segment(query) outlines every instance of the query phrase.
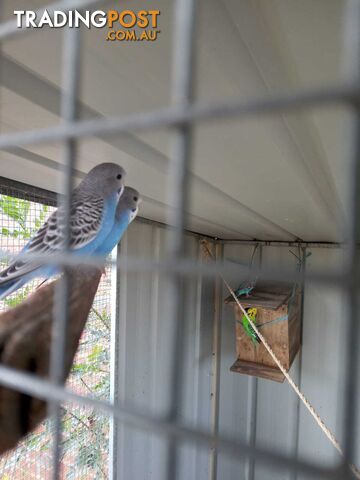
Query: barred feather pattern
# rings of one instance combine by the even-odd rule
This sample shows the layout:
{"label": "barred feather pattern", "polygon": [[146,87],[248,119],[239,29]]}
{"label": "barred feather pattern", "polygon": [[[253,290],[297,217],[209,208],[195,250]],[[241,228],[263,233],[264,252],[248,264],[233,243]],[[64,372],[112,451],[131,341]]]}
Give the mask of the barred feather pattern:
{"label": "barred feather pattern", "polygon": [[[100,228],[104,210],[104,198],[93,196],[77,198],[77,196],[73,199],[70,216],[70,230],[71,234],[70,243],[70,248],[76,250],[85,246],[95,238]],[[54,253],[60,250],[64,241],[64,211],[61,207],[52,214],[30,241],[25,248],[26,253],[36,254],[49,254]],[[0,287],[19,278],[24,275],[33,271],[42,265],[38,262],[33,262],[21,260],[14,260],[9,266],[0,273]]]}

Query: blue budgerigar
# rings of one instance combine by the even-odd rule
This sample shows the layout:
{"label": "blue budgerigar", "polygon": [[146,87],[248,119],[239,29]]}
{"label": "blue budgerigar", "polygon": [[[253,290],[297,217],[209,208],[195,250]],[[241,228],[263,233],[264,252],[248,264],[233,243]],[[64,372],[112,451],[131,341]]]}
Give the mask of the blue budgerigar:
{"label": "blue budgerigar", "polygon": [[115,221],[111,230],[106,238],[98,247],[95,252],[96,254],[108,255],[120,241],[129,225],[135,218],[138,212],[140,202],[142,201],[138,191],[131,187],[126,186],[122,195],[118,203],[115,215]]}
{"label": "blue budgerigar", "polygon": [[[125,172],[121,166],[113,163],[102,163],[92,169],[73,192],[70,219],[70,247],[78,254],[92,254],[104,242],[114,225],[115,214],[119,199],[123,193]],[[15,259],[0,274],[0,300],[23,286],[32,279],[38,277],[48,278],[58,273],[59,269],[52,266],[47,266],[36,260],[19,260]],[[61,250],[64,238],[64,212],[60,206],[48,219],[24,248],[21,253],[42,254],[55,254]]]}

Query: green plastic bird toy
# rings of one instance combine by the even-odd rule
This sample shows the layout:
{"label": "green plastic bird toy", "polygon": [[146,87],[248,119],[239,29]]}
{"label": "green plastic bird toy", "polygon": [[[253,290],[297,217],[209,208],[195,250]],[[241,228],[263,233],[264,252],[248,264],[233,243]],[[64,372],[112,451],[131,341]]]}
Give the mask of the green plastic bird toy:
{"label": "green plastic bird toy", "polygon": [[248,297],[254,288],[256,284],[257,280],[257,276],[256,278],[242,282],[234,292],[237,297],[245,296]]}

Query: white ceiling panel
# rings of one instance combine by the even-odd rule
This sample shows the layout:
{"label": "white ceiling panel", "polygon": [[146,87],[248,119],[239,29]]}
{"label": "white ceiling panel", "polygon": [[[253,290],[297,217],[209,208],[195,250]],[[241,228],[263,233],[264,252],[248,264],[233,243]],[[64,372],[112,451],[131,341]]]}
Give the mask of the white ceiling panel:
{"label": "white ceiling panel", "polygon": [[[216,121],[197,125],[194,131],[194,152],[191,170],[191,192],[189,204],[189,229],[223,238],[283,240],[338,241],[343,239],[343,224],[346,208],[347,181],[346,112],[338,108],[275,117],[254,117],[246,120]],[[342,3],[335,0],[243,0],[201,0],[197,28],[196,98],[201,102],[252,98],[290,89],[332,84],[340,80]],[[145,6],[162,10],[159,19],[161,34],[155,43],[106,43],[103,29],[84,30],[82,41],[82,117],[119,115],[155,109],[169,105],[171,88],[171,40],[173,31],[172,2],[161,0],[148,0]],[[44,29],[28,34],[23,34],[4,43],[0,128],[4,132],[47,127],[59,123],[59,89],[61,82],[61,31]],[[128,170],[128,183],[139,189],[145,197],[141,213],[146,218],[166,222],[168,165],[171,148],[171,135],[164,130],[103,138],[92,138],[79,143],[78,168],[83,173],[99,162],[116,161]],[[62,145],[38,145],[1,153],[1,175],[56,191],[58,183],[57,167],[62,161]],[[13,9],[38,7],[48,3],[44,1],[6,0],[5,18],[11,18]],[[134,10],[144,8],[143,0],[135,0],[130,4]]]}

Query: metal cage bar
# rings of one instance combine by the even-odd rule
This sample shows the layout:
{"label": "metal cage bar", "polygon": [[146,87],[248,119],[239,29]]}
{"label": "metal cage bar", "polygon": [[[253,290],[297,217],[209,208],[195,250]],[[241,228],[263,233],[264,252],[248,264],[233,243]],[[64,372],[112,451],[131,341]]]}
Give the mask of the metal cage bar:
{"label": "metal cage bar", "polygon": [[[176,272],[184,276],[196,276],[201,274],[207,277],[213,277],[219,274],[226,276],[234,274],[238,274],[240,280],[247,278],[249,268],[229,260],[211,264],[206,264],[199,262],[195,262],[185,258],[180,264],[171,259],[167,259],[159,261],[155,261],[148,259],[140,259],[136,257],[124,257],[121,255],[115,260],[109,260],[105,262],[125,271],[141,272],[157,271],[165,273]],[[264,279],[277,281],[286,280],[290,282],[303,282],[305,279],[310,282],[345,289],[352,280],[351,272],[335,269],[319,270],[315,272],[308,272],[304,274],[292,271],[285,267],[275,271],[267,267],[260,268],[255,267],[251,270],[256,275],[261,274]],[[103,257],[85,255],[80,258],[70,253],[59,253],[55,258],[45,254],[29,254],[26,253],[17,255],[19,259],[24,259],[42,262],[51,265],[73,266],[86,264],[94,266],[103,267],[104,263]],[[0,260],[7,257],[6,252],[0,252]]]}
{"label": "metal cage bar", "polygon": [[[50,365],[50,379],[54,384],[61,385],[64,375],[65,351],[69,317],[69,307],[68,300],[71,291],[70,280],[66,267],[64,267],[62,278],[55,293],[54,320],[52,335]],[[62,118],[65,125],[69,122],[75,121],[79,82],[80,29],[67,28],[64,33],[63,44],[63,84],[61,110]],[[64,212],[64,231],[62,249],[65,253],[70,251],[71,233],[70,226],[71,204],[74,180],[73,173],[76,166],[76,145],[74,139],[68,139],[64,145],[64,169],[59,190],[63,194],[59,200],[59,206]],[[50,402],[50,411],[54,419],[54,426],[55,430],[54,437],[53,467],[52,478],[56,480],[60,479],[60,468],[62,427],[61,425],[62,419],[60,403],[56,402]]]}
{"label": "metal cage bar", "polygon": [[[175,45],[174,60],[175,81],[173,87],[173,104],[169,107],[145,113],[85,121],[77,121],[75,113],[78,77],[78,34],[75,29],[67,33],[68,43],[65,43],[63,113],[64,123],[56,127],[0,135],[0,149],[11,149],[20,145],[39,144],[57,141],[64,142],[66,165],[61,191],[65,193],[64,208],[68,220],[72,188],[72,177],[76,159],[74,144],[75,140],[96,134],[107,135],[119,135],[124,132],[163,128],[176,130],[170,184],[173,191],[170,197],[175,208],[171,213],[171,220],[175,220],[175,232],[169,232],[169,258],[164,262],[145,262],[141,260],[119,258],[112,262],[117,268],[125,268],[140,271],[171,271],[174,280],[173,287],[179,286],[178,279],[185,274],[216,276],[219,272],[226,274],[234,270],[239,271],[239,265],[223,264],[212,266],[195,264],[184,259],[182,249],[186,219],[188,172],[191,155],[191,130],[195,122],[233,118],[247,118],[252,115],[280,114],[285,112],[330,105],[337,103],[353,108],[356,115],[353,152],[352,217],[348,268],[346,272],[322,272],[304,276],[285,271],[286,278],[301,280],[305,278],[325,284],[335,284],[347,289],[349,296],[349,355],[347,364],[346,413],[344,421],[346,434],[346,461],[353,460],[355,434],[353,419],[356,411],[354,379],[358,357],[356,340],[359,336],[358,299],[360,262],[358,245],[360,234],[360,176],[359,151],[360,139],[359,74],[360,0],[349,0],[350,19],[346,26],[352,33],[355,40],[354,61],[357,71],[348,83],[304,91],[297,91],[254,99],[248,102],[238,101],[203,104],[191,103],[191,91],[194,11],[195,0],[178,0],[178,24],[182,29],[181,39],[186,39],[185,45]],[[76,395],[59,386],[64,352],[64,335],[67,323],[66,301],[62,301],[63,307],[57,311],[52,359],[52,383],[0,366],[0,383],[37,396],[58,405],[62,402],[74,402],[94,407],[133,427],[165,435],[172,439],[193,442],[208,448],[213,448],[243,457],[266,462],[276,468],[293,469],[322,478],[339,478],[339,468],[323,468],[306,461],[257,447],[252,447],[238,441],[188,428],[178,424],[176,414],[171,411],[168,419],[153,418],[150,414],[130,409],[120,404],[113,406],[108,403]],[[54,259],[42,258],[50,264],[65,267],[81,262],[68,253],[69,227],[67,231],[64,253]],[[56,8],[66,9],[86,7],[98,2],[91,0],[69,0],[50,5],[49,10]],[[59,478],[60,424],[58,416],[56,427],[53,472],[54,480]],[[24,31],[16,28],[15,22],[7,22],[0,25],[0,40],[3,41]],[[176,333],[179,323],[176,308],[180,301],[180,291],[173,288],[173,319]],[[260,268],[261,273],[273,278],[284,279],[284,271],[275,273]],[[61,296],[62,300],[66,300],[68,286],[65,274]],[[172,389],[174,399],[178,396],[179,385],[174,378]],[[99,265],[103,261],[83,257],[82,261]],[[175,458],[169,464],[169,474],[174,474]],[[174,347],[174,359],[178,362],[181,352]]]}
{"label": "metal cage bar", "polygon": [[114,417],[123,424],[133,428],[178,439],[184,441],[207,448],[217,447],[218,451],[239,458],[253,458],[280,470],[297,468],[306,474],[313,474],[319,478],[339,480],[339,469],[323,467],[305,460],[299,460],[294,457],[275,452],[269,449],[249,446],[244,442],[223,435],[215,436],[210,433],[176,424],[161,417],[155,417],[141,409],[130,408],[128,405],[118,404],[116,408],[109,403],[76,394],[62,387],[52,385],[47,381],[11,368],[0,365],[0,380],[2,384],[48,401],[52,400],[64,403],[75,403],[80,405],[93,407],[98,411]]}
{"label": "metal cage bar", "polygon": [[[110,384],[110,400],[116,409],[119,401],[119,369],[120,363],[119,359],[120,341],[120,312],[118,299],[120,295],[120,281],[118,269],[114,265],[111,272],[112,278],[111,301],[112,301],[111,312],[111,338],[110,343],[111,349],[110,372],[111,377]],[[116,470],[118,462],[118,436],[119,432],[118,423],[115,417],[113,415],[110,419],[109,472],[109,480],[116,480],[117,473]],[[112,254],[112,258],[116,259],[117,256],[120,252],[120,246],[119,244]]]}
{"label": "metal cage bar", "polygon": [[[211,394],[213,398],[211,413],[211,431],[214,436],[219,435],[219,427],[220,387],[220,376],[221,354],[221,312],[222,290],[222,283],[220,278],[215,278],[214,293],[215,298],[214,305],[214,318],[213,323],[214,327],[213,336],[213,377],[211,389]],[[218,455],[218,451],[215,447],[211,449],[209,459],[209,480],[216,480],[217,476]],[[215,257],[216,261],[223,257],[224,247],[218,243],[215,245]]]}
{"label": "metal cage bar", "polygon": [[334,105],[354,106],[359,100],[359,95],[357,87],[353,85],[345,85],[338,87],[331,87],[319,89],[312,89],[307,91],[297,90],[284,94],[272,95],[246,102],[235,98],[230,101],[206,104],[196,103],[185,109],[167,107],[152,111],[98,119],[70,122],[66,125],[0,135],[0,149],[9,149],[25,145],[44,144],[54,142],[60,142],[70,138],[86,138],[96,135],[107,136],[124,134],[130,131],[141,131],[172,128],[187,123],[235,118],[240,119],[255,115],[272,115],[319,107],[326,107]]}
{"label": "metal cage bar", "polygon": [[[170,165],[168,194],[169,204],[168,221],[173,223],[174,228],[167,230],[167,250],[169,259],[177,263],[181,262],[184,256],[184,247],[188,205],[189,176],[192,154],[192,133],[190,124],[184,123],[176,126],[176,130],[172,134],[172,152]],[[191,105],[193,94],[193,72],[196,0],[176,0],[174,7],[175,28],[173,38],[173,56],[171,98],[173,107],[185,111]],[[168,293],[170,304],[170,317],[172,324],[172,330],[170,342],[172,356],[171,360],[170,399],[168,416],[169,421],[176,423],[179,417],[180,403],[182,386],[183,356],[184,352],[183,341],[183,300],[184,288],[181,276],[173,272],[170,277]],[[167,477],[176,480],[178,455],[176,439],[170,439],[167,456]]]}
{"label": "metal cage bar", "polygon": [[[344,471],[348,478],[353,478],[348,469],[348,463],[354,463],[354,458],[356,446],[356,420],[360,417],[357,415],[358,405],[356,399],[359,390],[358,371],[358,363],[360,359],[358,344],[360,336],[360,301],[359,297],[360,287],[360,252],[359,248],[360,230],[360,105],[356,102],[354,109],[352,149],[350,149],[351,159],[351,178],[349,179],[350,193],[349,207],[351,212],[349,237],[350,241],[347,258],[348,267],[352,280],[348,285],[347,291],[348,305],[347,334],[347,355],[345,367],[345,374],[344,430],[345,434],[344,457]],[[348,0],[347,7],[346,26],[347,44],[346,59],[348,63],[349,75],[354,84],[360,85],[360,2],[356,0]]]}

